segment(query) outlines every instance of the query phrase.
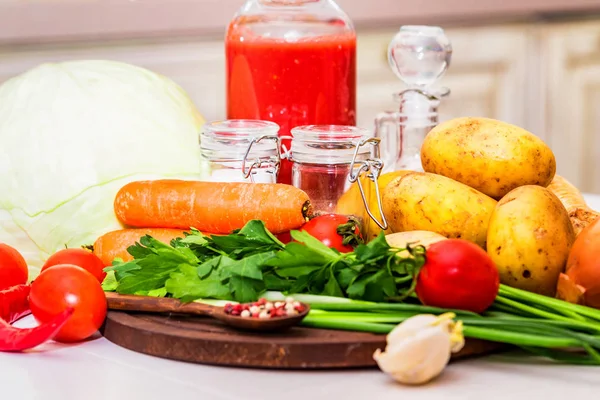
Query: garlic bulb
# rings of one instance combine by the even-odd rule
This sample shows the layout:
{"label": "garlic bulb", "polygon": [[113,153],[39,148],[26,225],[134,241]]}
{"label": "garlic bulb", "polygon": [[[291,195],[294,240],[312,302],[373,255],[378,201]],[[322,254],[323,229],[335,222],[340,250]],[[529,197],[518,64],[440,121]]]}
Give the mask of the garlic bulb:
{"label": "garlic bulb", "polygon": [[462,332],[462,321],[455,322],[451,319],[455,316],[452,312],[438,316],[427,314],[417,315],[406,320],[394,328],[386,337],[387,344],[384,353],[379,349],[375,352],[373,357],[382,371],[390,375],[398,382],[408,384],[423,384],[438,376],[448,364],[452,353],[460,351],[464,345],[464,338]]}

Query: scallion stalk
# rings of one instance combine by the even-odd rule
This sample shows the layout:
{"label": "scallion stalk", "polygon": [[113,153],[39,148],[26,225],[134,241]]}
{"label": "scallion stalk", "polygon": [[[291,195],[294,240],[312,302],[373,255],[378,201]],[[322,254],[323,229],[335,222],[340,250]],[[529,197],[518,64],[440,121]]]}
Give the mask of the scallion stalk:
{"label": "scallion stalk", "polygon": [[515,300],[532,302],[531,303],[544,305],[553,309],[565,309],[593,319],[600,322],[600,310],[589,307],[576,304],[572,304],[561,300],[514,288],[504,285],[500,285],[499,294],[502,296]]}
{"label": "scallion stalk", "polygon": [[320,318],[316,318],[309,315],[302,320],[302,325],[310,327],[326,329],[334,329],[354,331],[358,331],[381,334],[388,334],[394,327],[394,325],[348,320],[343,320]]}
{"label": "scallion stalk", "polygon": [[587,321],[581,321],[577,319],[569,318],[565,316],[545,311],[510,299],[503,298],[501,295],[496,298],[496,302],[502,304],[524,311],[542,318],[553,320],[562,321],[568,322],[583,328],[586,328],[600,332],[600,324],[595,322]]}
{"label": "scallion stalk", "polygon": [[328,311],[345,311],[349,312],[360,311],[370,311],[374,312],[385,311],[397,311],[414,312],[420,314],[424,314],[428,313],[433,314],[441,314],[449,312],[453,312],[458,316],[469,316],[478,318],[482,317],[480,315],[472,312],[460,310],[452,310],[407,303],[379,303],[351,301],[342,303],[321,303],[317,301],[307,303],[312,307],[311,308]]}

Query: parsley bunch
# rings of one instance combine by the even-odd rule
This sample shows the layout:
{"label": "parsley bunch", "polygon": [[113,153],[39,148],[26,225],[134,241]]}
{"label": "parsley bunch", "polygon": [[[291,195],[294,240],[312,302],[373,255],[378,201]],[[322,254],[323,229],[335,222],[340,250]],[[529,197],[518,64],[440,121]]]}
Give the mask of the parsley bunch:
{"label": "parsley bunch", "polygon": [[224,236],[206,236],[196,230],[166,244],[147,235],[127,250],[135,259],[128,262],[117,261],[105,271],[114,272],[114,280],[106,280],[104,286],[105,290],[126,294],[136,294],[156,296],[168,296],[187,301],[210,298],[243,302],[255,301],[266,291],[280,291],[287,294],[302,293],[324,295],[379,302],[391,299],[398,300],[410,295],[414,289],[418,273],[425,261],[425,249],[421,246],[407,248],[409,254],[403,258],[399,253],[404,250],[390,247],[383,234],[367,244],[359,244],[352,253],[341,253],[329,247],[305,232],[291,231],[294,241],[285,245],[266,229],[262,221],[254,220],[235,233]]}

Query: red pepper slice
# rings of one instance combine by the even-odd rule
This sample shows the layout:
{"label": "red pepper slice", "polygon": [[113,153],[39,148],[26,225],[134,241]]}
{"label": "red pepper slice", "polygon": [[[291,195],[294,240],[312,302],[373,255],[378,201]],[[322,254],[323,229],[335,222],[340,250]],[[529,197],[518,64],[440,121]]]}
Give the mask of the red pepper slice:
{"label": "red pepper slice", "polygon": [[53,338],[65,324],[74,312],[74,308],[68,308],[56,316],[53,320],[33,328],[22,329],[14,327],[4,320],[0,320],[0,351],[10,351],[12,352],[21,351],[33,348]]}
{"label": "red pepper slice", "polygon": [[0,319],[10,324],[31,313],[29,306],[28,298],[30,291],[30,285],[17,285],[10,288],[0,291]]}

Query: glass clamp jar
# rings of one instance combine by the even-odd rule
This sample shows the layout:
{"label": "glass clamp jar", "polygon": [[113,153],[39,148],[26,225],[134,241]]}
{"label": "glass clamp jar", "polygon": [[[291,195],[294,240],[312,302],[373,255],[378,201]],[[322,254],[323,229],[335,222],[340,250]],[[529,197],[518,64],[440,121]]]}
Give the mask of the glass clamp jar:
{"label": "glass clamp jar", "polygon": [[[368,131],[354,126],[332,125],[309,125],[292,128],[291,149],[287,157],[292,165],[292,184],[306,192],[311,200],[315,214],[338,213],[338,202],[349,189],[352,183],[359,181],[358,186],[361,193],[362,206],[368,210],[368,215],[383,229],[387,229],[387,223],[384,217],[380,223],[370,210],[368,198],[360,181],[363,174],[375,185],[376,192],[379,197],[379,190],[377,182],[383,163],[371,155],[378,154],[380,139],[371,137]],[[382,209],[380,196],[377,200],[380,213]],[[353,214],[360,220],[364,216]],[[365,220],[359,221],[364,224]]]}
{"label": "glass clamp jar", "polygon": [[203,126],[200,139],[201,156],[208,161],[210,168],[209,181],[226,182],[276,183],[281,161],[280,146],[278,134],[279,126],[273,122],[256,120],[232,119],[228,120],[209,122]]}
{"label": "glass clamp jar", "polygon": [[[378,158],[371,158],[366,160],[360,161],[360,167],[356,168],[358,154],[360,149],[368,143],[374,146],[373,153],[377,152],[381,139],[379,138],[368,138],[360,141],[357,145],[351,164],[351,170],[349,178],[351,183],[357,182],[360,194],[368,216],[383,230],[388,230],[388,224],[383,211],[380,190],[379,191],[378,179],[385,164]],[[378,210],[381,217],[381,222],[374,216],[370,208],[370,203],[366,195],[360,178],[363,173],[373,184],[377,201]]]}

